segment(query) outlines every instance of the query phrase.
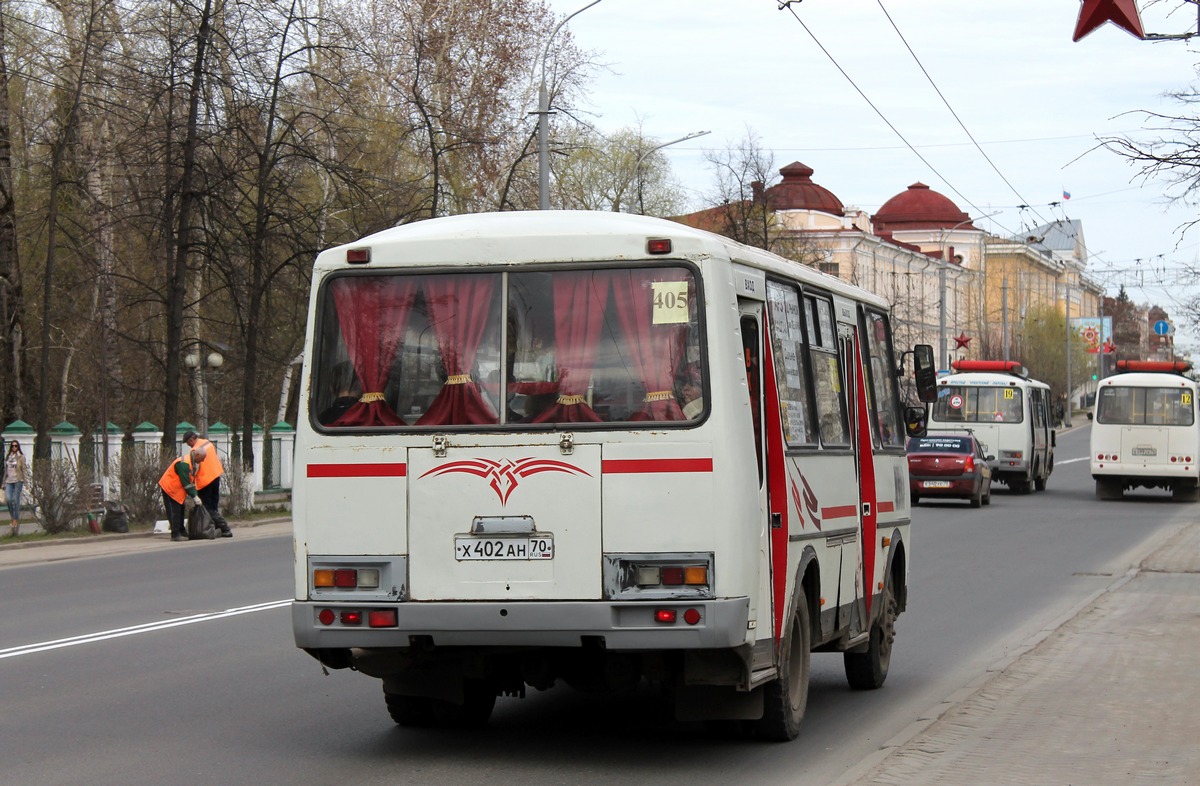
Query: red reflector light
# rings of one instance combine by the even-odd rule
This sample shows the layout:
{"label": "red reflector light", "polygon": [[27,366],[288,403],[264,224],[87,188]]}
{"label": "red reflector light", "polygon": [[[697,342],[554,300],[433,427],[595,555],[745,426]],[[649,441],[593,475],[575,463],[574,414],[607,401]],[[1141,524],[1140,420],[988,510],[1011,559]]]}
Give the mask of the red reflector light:
{"label": "red reflector light", "polygon": [[335,587],[344,588],[353,588],[357,586],[357,571],[353,569],[338,569],[334,571],[333,579]]}
{"label": "red reflector light", "polygon": [[700,621],[701,617],[700,612],[696,609],[692,608],[686,610],[684,613],[684,621],[690,625],[695,625]]}
{"label": "red reflector light", "polygon": [[680,566],[664,566],[661,571],[661,581],[663,585],[682,585],[684,582],[684,569]]}
{"label": "red reflector light", "polygon": [[341,614],[341,622],[345,625],[361,625],[364,617],[360,611],[343,611]]}
{"label": "red reflector light", "polygon": [[397,617],[397,613],[395,609],[382,609],[380,610],[370,610],[368,613],[368,625],[373,628],[384,627],[396,627],[398,624]]}
{"label": "red reflector light", "polygon": [[655,611],[655,620],[660,623],[673,624],[677,621],[677,612],[672,609],[660,609]]}
{"label": "red reflector light", "polygon": [[335,621],[336,615],[331,609],[324,609],[319,612],[318,617],[319,622],[324,625],[331,625]]}
{"label": "red reflector light", "polygon": [[346,253],[346,261],[350,264],[365,264],[370,262],[370,248],[359,248],[357,249],[349,249]]}
{"label": "red reflector light", "polygon": [[670,239],[649,239],[647,242],[647,254],[669,254],[672,249],[672,243]]}

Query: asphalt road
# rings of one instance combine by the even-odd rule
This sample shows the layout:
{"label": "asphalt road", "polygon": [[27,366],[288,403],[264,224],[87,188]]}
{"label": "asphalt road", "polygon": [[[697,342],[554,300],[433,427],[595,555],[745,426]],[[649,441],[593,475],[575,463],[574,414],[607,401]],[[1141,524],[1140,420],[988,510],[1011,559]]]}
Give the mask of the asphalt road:
{"label": "asphalt road", "polygon": [[674,723],[655,693],[599,700],[561,687],[520,700],[501,699],[489,728],[473,733],[395,728],[386,715],[378,682],[346,670],[323,675],[318,664],[292,646],[286,601],[291,595],[291,538],[265,531],[212,542],[173,544],[155,540],[100,558],[74,558],[55,547],[29,550],[22,560],[0,559],[0,778],[6,784],[70,784],[283,783],[558,784],[668,781],[692,784],[765,783],[829,783],[1057,616],[1123,572],[1146,541],[1192,509],[1154,492],[1105,505],[1095,500],[1085,458],[1087,427],[1060,436],[1057,467],[1046,492],[1014,497],[998,486],[991,506],[976,510],[955,502],[921,504],[914,516],[909,612],[900,618],[889,680],[880,692],[849,692],[838,655],[817,655],[803,736],[790,744],[733,741],[711,736],[700,726]]}

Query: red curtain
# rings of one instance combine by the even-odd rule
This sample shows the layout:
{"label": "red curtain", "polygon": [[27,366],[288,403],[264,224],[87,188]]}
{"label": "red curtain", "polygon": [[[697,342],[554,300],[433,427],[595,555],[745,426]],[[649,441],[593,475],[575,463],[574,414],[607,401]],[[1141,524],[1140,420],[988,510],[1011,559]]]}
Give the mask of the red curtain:
{"label": "red curtain", "polygon": [[[637,369],[646,392],[642,408],[631,416],[630,420],[674,421],[686,419],[674,394],[674,378],[683,358],[688,322],[666,322],[655,324],[654,283],[687,281],[690,277],[682,270],[663,271],[620,270],[612,273],[613,296],[624,338],[623,347],[632,366]],[[681,314],[686,318],[687,312],[685,308]]]}
{"label": "red curtain", "polygon": [[383,392],[393,360],[402,341],[412,307],[415,287],[411,278],[400,276],[372,276],[368,277],[341,277],[330,284],[343,338],[351,361],[363,385],[363,396],[330,425],[335,426],[402,426],[406,423],[385,401]]}
{"label": "red curtain", "polygon": [[469,372],[473,365],[489,318],[494,316],[492,301],[498,276],[488,274],[427,277],[424,289],[430,322],[440,347],[447,380],[425,414],[417,421],[417,425],[495,424],[499,422],[498,415],[482,396],[478,381],[470,379]]}
{"label": "red curtain", "polygon": [[559,395],[556,403],[529,420],[536,423],[575,422],[600,422],[601,418],[586,402],[587,389],[594,368],[597,347],[607,302],[609,274],[584,270],[556,273],[553,284],[557,378]]}

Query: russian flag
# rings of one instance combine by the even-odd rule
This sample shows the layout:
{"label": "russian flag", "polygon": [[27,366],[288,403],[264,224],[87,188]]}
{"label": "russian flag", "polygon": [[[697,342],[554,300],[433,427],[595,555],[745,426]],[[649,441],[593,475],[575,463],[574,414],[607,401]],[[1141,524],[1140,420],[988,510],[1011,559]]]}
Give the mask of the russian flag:
{"label": "russian flag", "polygon": [[1068,200],[1072,197],[1071,196],[1070,192],[1069,192],[1064,189],[1062,193],[1062,196],[1064,200]]}

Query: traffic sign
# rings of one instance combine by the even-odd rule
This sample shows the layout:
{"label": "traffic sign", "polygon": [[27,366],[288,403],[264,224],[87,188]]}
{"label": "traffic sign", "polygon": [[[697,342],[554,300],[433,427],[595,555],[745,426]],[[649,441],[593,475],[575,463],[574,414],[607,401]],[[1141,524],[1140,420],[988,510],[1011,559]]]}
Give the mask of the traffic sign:
{"label": "traffic sign", "polygon": [[1157,320],[1153,327],[1155,334],[1162,336],[1170,335],[1173,331],[1173,326],[1166,320]]}

